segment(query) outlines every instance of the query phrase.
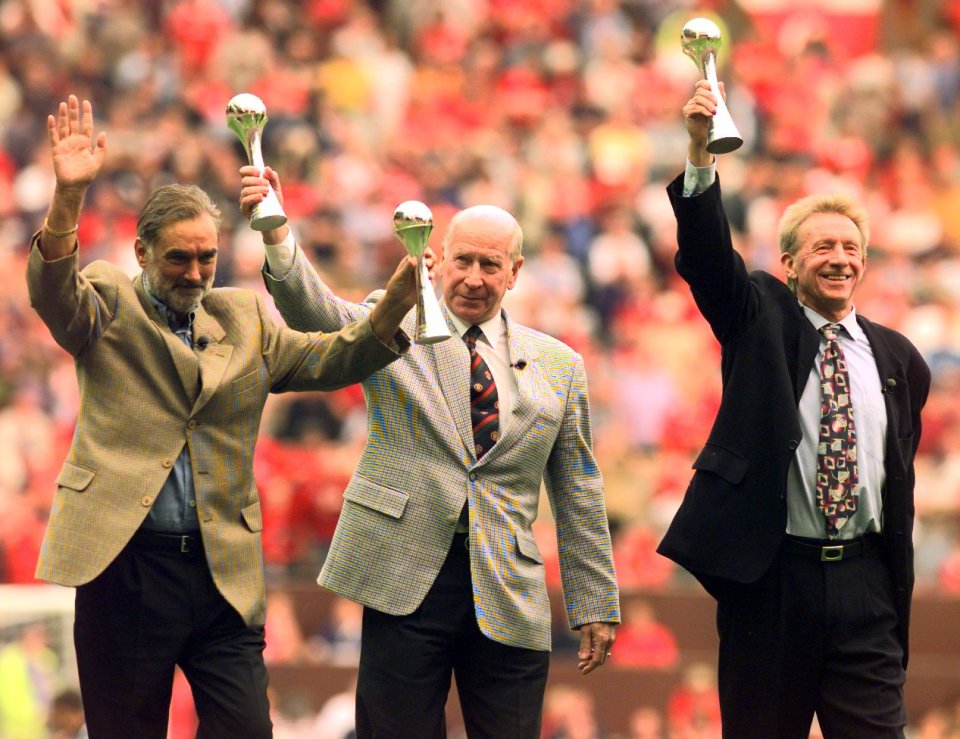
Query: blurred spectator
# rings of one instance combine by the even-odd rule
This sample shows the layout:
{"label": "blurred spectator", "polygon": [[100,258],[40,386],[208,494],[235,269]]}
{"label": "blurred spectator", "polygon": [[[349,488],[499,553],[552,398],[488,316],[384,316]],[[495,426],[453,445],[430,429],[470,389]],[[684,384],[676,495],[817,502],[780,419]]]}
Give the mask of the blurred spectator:
{"label": "blurred spectator", "polygon": [[675,688],[668,700],[666,714],[671,739],[718,739],[721,735],[720,705],[716,681],[716,672],[713,666],[702,662],[696,662],[685,668],[682,683]]}
{"label": "blurred spectator", "polygon": [[49,732],[48,739],[88,739],[85,723],[82,700],[79,691],[71,688],[60,691],[52,698],[48,712],[46,726]]}
{"label": "blurred spectator", "polygon": [[26,623],[20,627],[17,639],[0,647],[0,735],[6,739],[43,739],[46,735],[46,717],[59,679],[57,675],[58,659],[48,645],[46,627],[41,623]]}
{"label": "blurred spectator", "polygon": [[647,600],[635,597],[629,597],[624,604],[624,620],[617,634],[616,649],[611,663],[616,667],[636,668],[669,669],[676,665],[678,658],[678,648],[675,636],[667,626],[656,619],[653,605]]}

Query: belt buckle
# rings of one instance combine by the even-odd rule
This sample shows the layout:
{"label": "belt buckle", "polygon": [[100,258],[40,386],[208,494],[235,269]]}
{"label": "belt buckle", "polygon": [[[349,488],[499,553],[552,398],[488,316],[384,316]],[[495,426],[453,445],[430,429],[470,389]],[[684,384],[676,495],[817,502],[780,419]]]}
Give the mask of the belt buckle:
{"label": "belt buckle", "polygon": [[843,559],[844,551],[844,547],[843,543],[838,545],[825,546],[821,547],[820,558],[820,562],[829,562],[840,561]]}
{"label": "belt buckle", "polygon": [[190,553],[189,540],[189,535],[180,535],[180,553]]}

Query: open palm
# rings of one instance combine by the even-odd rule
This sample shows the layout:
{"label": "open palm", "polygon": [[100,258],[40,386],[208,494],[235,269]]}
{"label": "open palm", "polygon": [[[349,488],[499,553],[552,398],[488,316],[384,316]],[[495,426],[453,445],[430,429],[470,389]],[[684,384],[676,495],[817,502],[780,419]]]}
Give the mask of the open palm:
{"label": "open palm", "polygon": [[84,100],[81,106],[76,96],[70,95],[67,102],[61,102],[56,116],[48,116],[48,131],[54,170],[58,187],[69,188],[86,188],[97,175],[104,161],[106,150],[106,135],[102,132],[93,140],[93,116],[92,107],[89,101]]}

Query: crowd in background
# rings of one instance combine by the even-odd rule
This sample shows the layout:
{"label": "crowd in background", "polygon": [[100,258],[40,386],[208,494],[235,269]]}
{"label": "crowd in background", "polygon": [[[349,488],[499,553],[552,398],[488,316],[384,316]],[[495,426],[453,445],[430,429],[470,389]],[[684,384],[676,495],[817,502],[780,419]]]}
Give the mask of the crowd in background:
{"label": "crowd in background", "polygon": [[[261,240],[242,219],[237,202],[244,149],[224,124],[225,103],[237,92],[255,93],[267,106],[264,159],[282,174],[286,209],[303,250],[340,294],[358,299],[387,278],[403,252],[392,233],[392,211],[401,200],[422,200],[433,210],[438,237],[456,209],[484,201],[515,212],[524,229],[526,262],[505,306],[515,319],[563,339],[586,357],[597,455],[604,474],[619,578],[623,589],[693,587],[692,581],[653,550],[683,493],[718,404],[719,348],[674,270],[675,223],[663,188],[684,165],[686,137],[680,113],[698,73],[680,49],[680,28],[695,14],[714,17],[725,35],[718,60],[731,111],[746,143],[737,153],[721,157],[718,170],[738,249],[750,267],[780,273],[775,233],[782,207],[809,191],[841,190],[853,193],[869,207],[872,233],[866,280],[858,292],[857,311],[904,333],[918,346],[934,371],[917,464],[917,592],[960,594],[960,217],[960,0],[702,0],[118,0],[0,0],[0,253],[9,270],[0,297],[0,582],[30,583],[57,475],[71,438],[78,399],[72,359],[55,345],[28,303],[23,276],[30,236],[41,224],[53,187],[45,119],[70,92],[91,100],[109,143],[105,168],[91,189],[79,228],[82,262],[105,258],[134,273],[135,218],[148,192],[169,181],[193,182],[207,190],[225,212],[217,283],[263,290]],[[255,463],[265,516],[264,548],[272,584],[315,577],[365,434],[363,398],[355,386],[335,393],[274,396],[268,404]],[[555,548],[548,514],[537,531],[543,552]]]}

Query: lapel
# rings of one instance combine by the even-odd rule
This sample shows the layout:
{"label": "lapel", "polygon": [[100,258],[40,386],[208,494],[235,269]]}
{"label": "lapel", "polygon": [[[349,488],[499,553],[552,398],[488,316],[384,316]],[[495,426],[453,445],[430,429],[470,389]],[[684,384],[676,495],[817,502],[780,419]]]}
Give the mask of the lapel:
{"label": "lapel", "polygon": [[172,331],[151,302],[143,286],[142,272],[133,279],[134,287],[145,313],[153,323],[161,339],[165,343],[187,397],[191,400],[197,398],[199,379],[199,363],[195,353],[182,342]]}
{"label": "lapel", "polygon": [[797,344],[797,361],[794,370],[795,401],[798,405],[810,375],[810,368],[814,365],[820,344],[820,336],[804,312],[799,302],[795,301],[797,306],[799,322],[799,332]]}
{"label": "lapel", "polygon": [[[200,410],[209,400],[219,385],[234,348],[220,343],[225,335],[223,328],[200,304],[195,315],[192,336],[195,348],[191,351],[169,327],[153,305],[146,293],[141,276],[134,277],[134,286],[144,312],[150,319],[167,348],[185,393],[194,403],[191,416]],[[207,346],[201,350],[197,342],[200,337],[208,338]]]}
{"label": "lapel", "polygon": [[891,459],[889,450],[897,448],[896,441],[900,435],[899,423],[900,415],[899,400],[907,387],[906,372],[902,361],[875,327],[873,323],[858,314],[857,321],[867,337],[872,349],[878,372],[887,415],[887,460]]}
{"label": "lapel", "polygon": [[540,407],[540,399],[545,390],[540,383],[545,382],[541,354],[537,346],[531,342],[526,332],[516,331],[506,312],[502,311],[506,326],[510,365],[517,383],[517,391],[508,428],[484,459],[504,453],[527,434],[537,418]]}
{"label": "lapel", "polygon": [[[233,352],[233,346],[221,343],[225,335],[223,328],[205,309],[201,303],[196,312],[193,325],[194,354],[199,361],[200,391],[190,415],[196,414],[210,399],[219,386]],[[198,340],[202,337],[207,340],[206,347],[201,349]]]}
{"label": "lapel", "polygon": [[464,341],[459,337],[457,329],[447,316],[446,306],[442,306],[451,334],[451,338],[423,348],[432,352],[435,371],[443,398],[464,446],[473,457],[475,455],[470,407],[469,387],[470,367],[469,352]]}

